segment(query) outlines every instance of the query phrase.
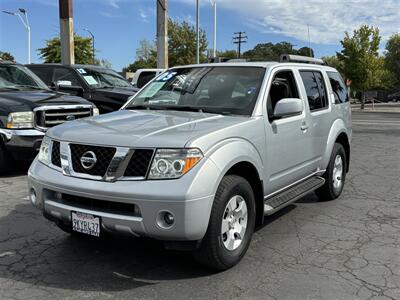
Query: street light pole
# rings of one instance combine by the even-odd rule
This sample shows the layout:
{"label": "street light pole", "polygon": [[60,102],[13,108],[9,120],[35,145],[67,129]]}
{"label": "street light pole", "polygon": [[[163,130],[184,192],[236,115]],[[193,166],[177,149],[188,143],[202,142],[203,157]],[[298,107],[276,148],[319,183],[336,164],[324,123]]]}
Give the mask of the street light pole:
{"label": "street light pole", "polygon": [[199,24],[200,20],[199,4],[199,0],[196,0],[196,63],[199,64],[200,62],[200,50],[199,52],[200,45],[200,41]]}
{"label": "street light pole", "polygon": [[[10,15],[17,16],[18,16],[27,31],[28,35],[28,64],[32,63],[31,62],[31,40],[31,30],[28,17],[27,10],[22,8],[19,8],[19,13],[12,12],[8,11],[4,11],[2,12]],[[23,17],[22,19],[21,13],[25,16],[25,21]]]}
{"label": "street light pole", "polygon": [[216,55],[217,49],[217,45],[216,47],[217,41],[217,36],[216,38],[217,32],[217,0],[210,0],[212,7],[213,5],[214,13],[214,25],[213,48],[213,56],[214,58],[218,55]]}
{"label": "street light pole", "polygon": [[95,38],[93,34],[89,29],[85,28],[83,30],[88,32],[91,36],[92,40],[92,62],[94,66],[95,63]]}

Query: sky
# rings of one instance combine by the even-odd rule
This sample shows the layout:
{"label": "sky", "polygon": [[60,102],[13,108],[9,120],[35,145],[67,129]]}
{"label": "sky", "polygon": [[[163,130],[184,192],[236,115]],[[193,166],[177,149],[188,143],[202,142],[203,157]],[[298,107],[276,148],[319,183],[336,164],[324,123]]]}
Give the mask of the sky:
{"label": "sky", "polygon": [[[389,36],[400,31],[400,0],[216,0],[218,9],[217,50],[235,49],[235,45],[232,42],[233,32],[246,31],[249,42],[243,46],[244,52],[259,43],[287,41],[299,47],[308,46],[308,36],[307,28],[309,24],[311,45],[317,57],[332,55],[341,49],[340,43],[345,31],[351,32],[362,24],[378,26],[382,34],[381,52],[383,52],[385,42]],[[137,48],[141,39],[154,40],[156,33],[156,0],[73,0],[74,27],[77,34],[90,37],[84,28],[91,30],[95,36],[96,58],[107,59],[118,72],[125,66],[134,61]],[[41,62],[37,49],[45,46],[45,41],[59,35],[58,0],[0,0],[0,10],[14,11],[21,7],[27,9],[31,28],[32,63]],[[12,53],[18,62],[27,63],[27,33],[19,19],[0,12],[0,50]],[[195,25],[196,13],[195,0],[169,0],[169,16],[176,21],[187,21]],[[210,48],[212,48],[213,32],[213,10],[209,0],[200,0],[200,23],[202,28],[206,30]]]}

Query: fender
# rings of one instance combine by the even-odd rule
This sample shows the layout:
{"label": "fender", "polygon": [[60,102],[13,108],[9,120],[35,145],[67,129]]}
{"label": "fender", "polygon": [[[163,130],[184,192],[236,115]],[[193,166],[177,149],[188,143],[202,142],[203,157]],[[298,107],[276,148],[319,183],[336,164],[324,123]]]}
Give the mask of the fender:
{"label": "fender", "polygon": [[349,139],[349,133],[346,129],[346,125],[342,119],[336,119],[332,125],[328,137],[324,155],[323,154],[321,165],[321,169],[326,169],[329,163],[334,144],[338,137],[341,133],[345,133]]}
{"label": "fender", "polygon": [[231,138],[223,141],[215,145],[208,151],[206,155],[216,166],[220,170],[219,174],[218,179],[215,183],[213,189],[215,194],[222,179],[229,170],[231,168],[236,164],[242,162],[248,162],[252,164],[256,169],[260,177],[260,180],[263,180],[263,176],[264,172],[263,167],[263,160],[260,154],[254,145],[248,141],[244,139],[240,138]]}

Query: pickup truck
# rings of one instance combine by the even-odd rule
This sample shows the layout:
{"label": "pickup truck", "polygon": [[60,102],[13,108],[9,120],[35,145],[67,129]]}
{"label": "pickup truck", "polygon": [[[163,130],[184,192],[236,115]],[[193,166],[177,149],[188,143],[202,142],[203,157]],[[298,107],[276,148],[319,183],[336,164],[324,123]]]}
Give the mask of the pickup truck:
{"label": "pickup truck", "polygon": [[255,227],[262,224],[266,215],[270,215],[306,195],[315,191],[321,200],[333,200],[341,195],[349,169],[351,136],[351,112],[347,91],[340,74],[333,68],[323,65],[321,60],[300,57],[282,56],[282,62],[256,62],[191,65],[173,68],[154,79],[117,112],[60,125],[48,131],[42,143],[40,153],[29,169],[29,193],[31,202],[64,231],[75,234],[97,236],[120,233],[150,237],[163,241],[168,248],[192,250],[195,258],[210,267],[223,270],[231,267],[238,263],[248,249]]}
{"label": "pickup truck", "polygon": [[79,97],[67,95],[49,90],[47,86],[34,74],[25,66],[11,62],[0,60],[0,173],[7,171],[12,165],[12,160],[32,160],[37,154],[43,137],[47,129],[70,120],[93,116],[99,114],[96,106],[84,99]]}
{"label": "pickup truck", "polygon": [[95,104],[99,109],[100,113],[106,113],[118,110],[129,98],[136,93],[139,89],[133,86],[124,78],[116,72],[110,69],[104,67],[91,65],[86,65],[38,64],[28,64],[27,67],[46,83],[48,87],[54,90],[82,97]]}

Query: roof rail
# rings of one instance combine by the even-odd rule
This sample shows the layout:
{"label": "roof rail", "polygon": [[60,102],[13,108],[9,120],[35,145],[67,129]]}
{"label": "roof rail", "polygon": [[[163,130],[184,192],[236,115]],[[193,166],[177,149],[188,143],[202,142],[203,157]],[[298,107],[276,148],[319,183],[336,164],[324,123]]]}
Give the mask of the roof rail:
{"label": "roof rail", "polygon": [[280,57],[280,62],[292,62],[307,63],[312,64],[325,65],[325,62],[321,59],[304,56],[296,55],[282,54]]}

